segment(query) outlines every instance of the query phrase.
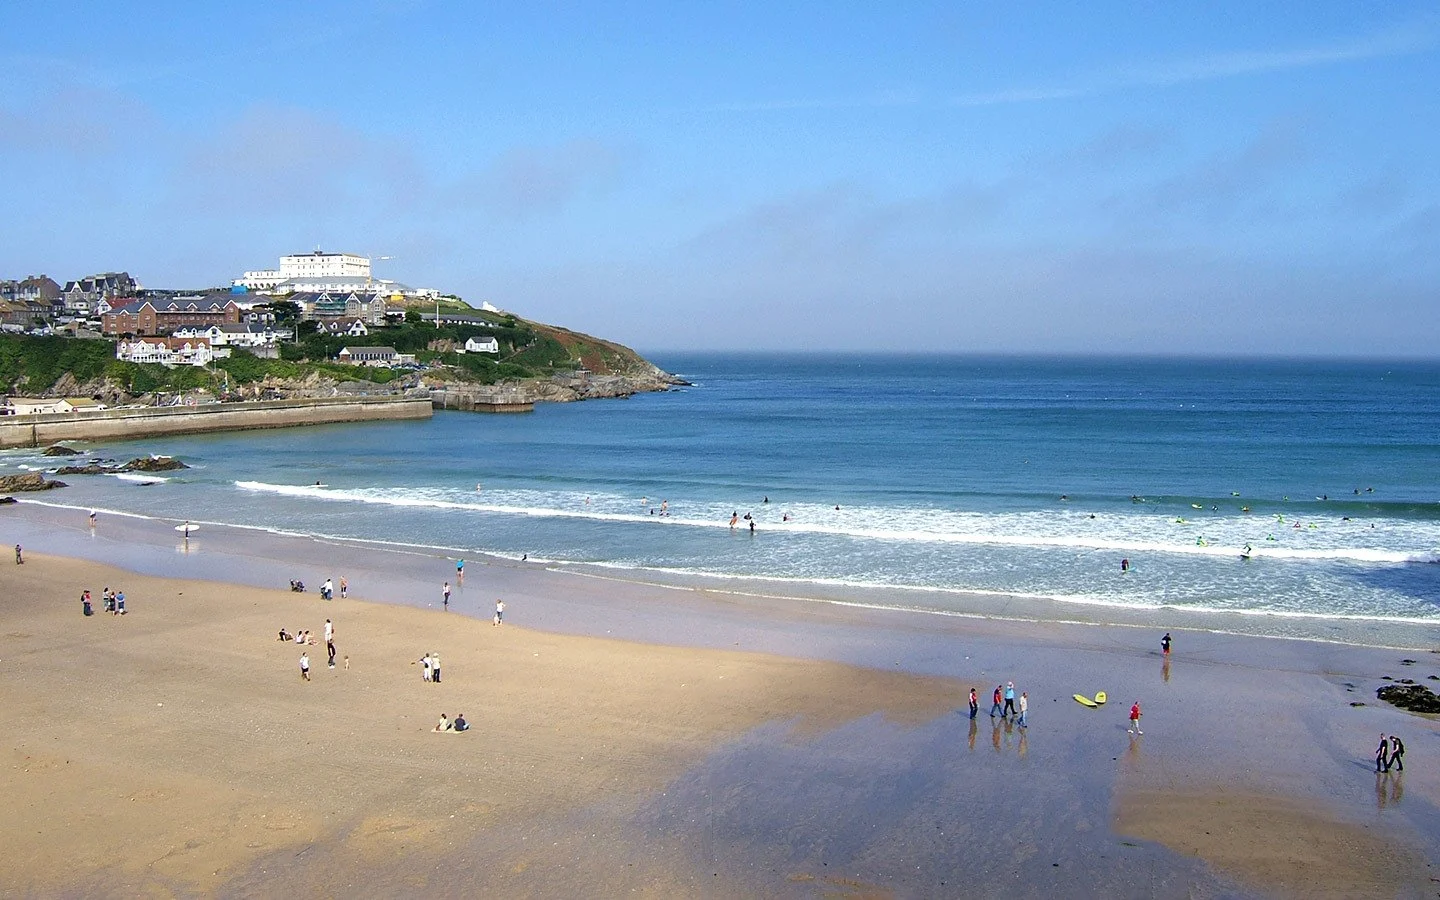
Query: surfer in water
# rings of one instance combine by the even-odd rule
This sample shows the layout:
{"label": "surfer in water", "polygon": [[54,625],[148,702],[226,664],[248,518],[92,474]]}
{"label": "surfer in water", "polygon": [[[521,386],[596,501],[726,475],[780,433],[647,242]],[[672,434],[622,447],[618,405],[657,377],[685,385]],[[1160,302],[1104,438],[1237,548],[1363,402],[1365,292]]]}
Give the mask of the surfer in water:
{"label": "surfer in water", "polygon": [[1120,564],[1120,568],[1122,573],[1128,573],[1130,566],[1130,561],[1126,558],[1122,558]]}

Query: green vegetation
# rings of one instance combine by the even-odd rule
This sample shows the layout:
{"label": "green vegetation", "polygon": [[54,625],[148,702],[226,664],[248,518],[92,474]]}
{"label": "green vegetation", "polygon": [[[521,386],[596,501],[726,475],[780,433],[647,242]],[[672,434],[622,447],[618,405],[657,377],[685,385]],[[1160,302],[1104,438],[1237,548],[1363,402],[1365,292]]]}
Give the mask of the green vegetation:
{"label": "green vegetation", "polygon": [[[126,363],[115,359],[115,341],[11,334],[0,335],[0,391],[36,395],[50,391],[66,372],[83,386],[104,379],[107,390],[135,395],[207,389],[216,393],[269,379],[299,380],[315,374],[340,381],[366,381],[382,384],[407,376],[407,370],[341,364],[333,361],[344,346],[388,346],[415,356],[418,362],[442,378],[484,384],[573,372],[581,368],[597,373],[634,373],[646,363],[626,348],[573,332],[505,315],[480,314],[485,324],[428,325],[417,321],[412,307],[402,325],[372,329],[365,337],[330,336],[316,330],[314,321],[299,322],[299,341],[280,345],[280,359],[261,359],[242,349],[233,349],[230,357],[203,368],[184,366],[171,369],[159,365]],[[499,345],[499,354],[453,352],[472,337],[494,337]],[[287,319],[298,311],[286,308]]]}

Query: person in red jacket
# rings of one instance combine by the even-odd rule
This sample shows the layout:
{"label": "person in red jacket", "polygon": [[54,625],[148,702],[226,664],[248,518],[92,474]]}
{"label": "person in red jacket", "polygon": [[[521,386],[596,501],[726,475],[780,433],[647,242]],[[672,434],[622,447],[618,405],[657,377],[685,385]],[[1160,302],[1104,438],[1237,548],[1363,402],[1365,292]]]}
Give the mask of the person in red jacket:
{"label": "person in red jacket", "polygon": [[992,708],[989,715],[993,718],[1002,713],[1002,696],[1003,686],[997,685],[994,691],[993,696]]}
{"label": "person in red jacket", "polygon": [[1141,707],[1137,699],[1131,708],[1129,717],[1130,721],[1130,732],[1143,735],[1143,731],[1140,729]]}

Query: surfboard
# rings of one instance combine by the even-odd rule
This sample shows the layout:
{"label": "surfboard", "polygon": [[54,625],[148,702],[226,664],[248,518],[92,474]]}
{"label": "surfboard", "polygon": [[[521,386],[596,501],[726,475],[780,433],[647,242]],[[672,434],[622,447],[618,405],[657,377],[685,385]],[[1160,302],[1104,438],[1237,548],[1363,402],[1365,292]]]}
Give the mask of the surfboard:
{"label": "surfboard", "polygon": [[1094,699],[1095,705],[1104,705],[1107,701],[1107,695],[1105,691],[1096,692]]}
{"label": "surfboard", "polygon": [[1096,708],[1098,704],[1095,701],[1084,695],[1078,693],[1073,695],[1074,700],[1084,706],[1091,708]]}
{"label": "surfboard", "polygon": [[192,524],[186,525],[182,524],[182,525],[175,526],[174,530],[181,532],[190,533],[197,532],[200,526]]}

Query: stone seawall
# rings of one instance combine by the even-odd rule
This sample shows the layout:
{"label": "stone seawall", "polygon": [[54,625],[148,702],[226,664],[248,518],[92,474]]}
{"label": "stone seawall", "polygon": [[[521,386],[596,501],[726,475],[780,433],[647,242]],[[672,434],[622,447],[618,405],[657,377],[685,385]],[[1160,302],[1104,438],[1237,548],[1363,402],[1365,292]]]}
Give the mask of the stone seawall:
{"label": "stone seawall", "polygon": [[366,421],[423,419],[433,416],[432,400],[427,396],[416,397],[348,397],[207,404],[202,406],[126,409],[0,417],[0,449],[48,446],[60,441],[111,441],[169,435]]}

